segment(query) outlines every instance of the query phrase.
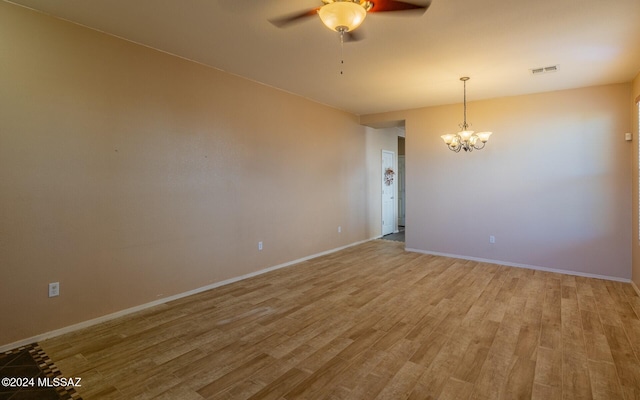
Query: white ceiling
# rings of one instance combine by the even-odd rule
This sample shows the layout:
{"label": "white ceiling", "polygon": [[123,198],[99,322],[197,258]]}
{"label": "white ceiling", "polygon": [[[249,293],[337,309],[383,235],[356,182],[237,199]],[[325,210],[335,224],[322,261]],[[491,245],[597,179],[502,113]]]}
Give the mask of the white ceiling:
{"label": "white ceiling", "polygon": [[[405,16],[400,13],[372,13],[357,30],[366,36],[364,40],[344,44],[344,63],[341,67],[341,47],[338,34],[328,30],[316,16],[282,30],[269,23],[269,19],[320,6],[319,0],[14,0],[10,2],[31,8],[275,87],[358,115],[461,102],[462,92],[461,76],[471,76],[467,86],[468,101],[474,100],[631,81],[640,70],[640,0],[483,0],[434,0],[426,13],[420,16]],[[529,69],[559,64],[558,72],[533,76]]]}

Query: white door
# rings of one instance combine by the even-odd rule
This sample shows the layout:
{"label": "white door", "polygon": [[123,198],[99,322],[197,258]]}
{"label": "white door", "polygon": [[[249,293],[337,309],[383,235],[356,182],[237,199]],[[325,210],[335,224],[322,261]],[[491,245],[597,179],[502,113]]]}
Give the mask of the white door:
{"label": "white door", "polygon": [[394,204],[397,173],[394,168],[394,159],[395,153],[390,151],[383,150],[382,153],[382,236],[395,232],[395,209]]}
{"label": "white door", "polygon": [[398,224],[401,226],[405,226],[405,155],[398,155],[398,180],[397,178],[398,185]]}

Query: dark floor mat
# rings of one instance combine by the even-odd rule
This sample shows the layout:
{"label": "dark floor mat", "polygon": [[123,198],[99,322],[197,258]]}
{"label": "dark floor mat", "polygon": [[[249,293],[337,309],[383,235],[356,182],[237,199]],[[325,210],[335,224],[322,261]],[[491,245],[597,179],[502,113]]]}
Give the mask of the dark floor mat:
{"label": "dark floor mat", "polygon": [[2,382],[0,386],[0,400],[60,400],[67,400],[71,399],[81,400],[81,398],[72,386],[63,387],[62,374],[51,360],[38,344],[35,343],[0,354],[0,378]]}

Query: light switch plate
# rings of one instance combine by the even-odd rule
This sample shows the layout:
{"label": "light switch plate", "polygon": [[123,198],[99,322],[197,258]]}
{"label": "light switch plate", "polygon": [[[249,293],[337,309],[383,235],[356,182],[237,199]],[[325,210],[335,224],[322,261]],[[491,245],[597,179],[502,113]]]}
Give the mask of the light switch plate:
{"label": "light switch plate", "polygon": [[59,282],[51,282],[53,283],[49,283],[48,288],[49,297],[54,297],[59,296],[60,292],[60,286]]}

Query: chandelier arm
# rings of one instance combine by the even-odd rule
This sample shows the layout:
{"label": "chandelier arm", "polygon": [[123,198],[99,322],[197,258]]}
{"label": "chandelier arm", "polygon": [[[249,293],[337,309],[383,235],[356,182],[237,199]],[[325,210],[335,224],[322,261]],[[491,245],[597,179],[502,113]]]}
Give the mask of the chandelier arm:
{"label": "chandelier arm", "polygon": [[473,148],[480,150],[484,148],[486,143],[486,142],[479,141],[481,142],[474,144]]}

